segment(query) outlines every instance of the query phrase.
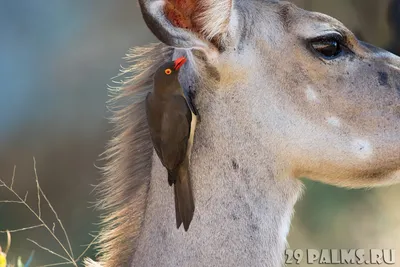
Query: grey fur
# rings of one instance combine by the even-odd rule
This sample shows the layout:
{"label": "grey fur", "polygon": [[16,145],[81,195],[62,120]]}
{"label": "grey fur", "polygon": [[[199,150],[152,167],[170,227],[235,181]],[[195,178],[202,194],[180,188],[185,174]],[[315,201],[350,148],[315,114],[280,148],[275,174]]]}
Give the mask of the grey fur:
{"label": "grey fur", "polygon": [[[182,71],[181,84],[196,91],[196,104],[202,117],[195,137],[191,162],[191,169],[196,210],[190,229],[187,233],[175,229],[172,190],[165,186],[166,173],[158,159],[153,157],[150,180],[144,178],[146,185],[150,183],[145,206],[123,201],[135,199],[134,191],[124,188],[139,182],[133,178],[137,173],[115,172],[122,181],[112,189],[127,194],[114,196],[111,191],[104,197],[108,208],[129,218],[136,218],[135,211],[144,219],[139,236],[122,237],[123,231],[130,233],[129,227],[138,227],[136,222],[118,230],[119,235],[114,234],[111,227],[103,229],[104,236],[117,238],[111,243],[100,244],[102,251],[112,250],[102,266],[126,266],[127,252],[132,255],[129,266],[256,266],[278,267],[282,265],[283,252],[294,206],[302,191],[302,184],[297,178],[304,177],[343,187],[372,187],[397,183],[400,179],[400,95],[398,91],[400,83],[400,58],[357,41],[352,33],[336,20],[323,14],[307,12],[285,2],[253,0],[237,0],[223,41],[225,50],[217,55],[204,48],[202,56],[189,49],[175,49],[175,54],[185,53],[191,62]],[[329,61],[319,58],[310,48],[307,40],[326,34],[327,30],[339,32],[344,36],[350,52],[334,60]],[[128,139],[124,136],[114,154],[127,168],[132,156],[121,154],[120,149],[130,149]],[[162,42],[179,45],[173,35],[163,34],[158,36]],[[130,169],[140,168],[146,174],[151,163],[142,161],[141,166],[131,162]],[[121,166],[119,162],[110,162],[110,168],[116,169]],[[132,117],[140,115],[141,107],[139,103]],[[126,120],[122,125],[130,126]],[[117,260],[120,254],[123,260]]]}

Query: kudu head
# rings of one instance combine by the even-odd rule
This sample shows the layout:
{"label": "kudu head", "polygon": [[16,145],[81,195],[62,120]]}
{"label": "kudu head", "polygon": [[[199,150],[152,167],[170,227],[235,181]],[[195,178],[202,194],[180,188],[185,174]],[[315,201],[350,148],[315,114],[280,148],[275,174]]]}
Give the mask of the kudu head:
{"label": "kudu head", "polygon": [[[191,55],[193,50],[202,50],[202,56],[194,57],[186,70],[196,72],[201,78],[201,83],[214,80],[214,84],[207,98],[202,92],[202,86],[196,87],[201,115],[206,116],[212,108],[219,112],[213,119],[222,118],[242,127],[233,127],[231,131],[245,131],[252,136],[245,141],[261,142],[259,148],[274,153],[274,161],[280,162],[287,175],[294,177],[305,177],[344,187],[369,187],[400,182],[400,58],[383,50],[357,40],[353,33],[337,20],[326,15],[303,10],[288,2],[259,0],[139,0],[143,15],[148,26],[161,42],[182,49]],[[218,109],[218,105],[225,105],[230,112],[222,113],[223,109]]]}

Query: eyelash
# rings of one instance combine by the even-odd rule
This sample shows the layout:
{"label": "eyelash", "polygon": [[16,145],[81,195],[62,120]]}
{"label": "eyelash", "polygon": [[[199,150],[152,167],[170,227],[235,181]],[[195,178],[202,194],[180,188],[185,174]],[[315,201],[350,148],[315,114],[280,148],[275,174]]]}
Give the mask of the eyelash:
{"label": "eyelash", "polygon": [[345,38],[340,34],[336,33],[333,33],[325,35],[310,39],[311,43],[313,41],[323,41],[332,40],[332,39],[339,43],[341,43],[343,46],[345,43]]}

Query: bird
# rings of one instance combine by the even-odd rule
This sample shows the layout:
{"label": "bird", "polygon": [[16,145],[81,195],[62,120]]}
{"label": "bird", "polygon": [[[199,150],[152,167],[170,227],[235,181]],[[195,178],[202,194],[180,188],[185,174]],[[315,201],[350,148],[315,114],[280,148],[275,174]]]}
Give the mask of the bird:
{"label": "bird", "polygon": [[149,130],[153,146],[161,162],[168,172],[168,182],[170,186],[174,185],[174,193],[176,224],[177,229],[183,223],[185,231],[188,231],[193,215],[195,208],[190,178],[189,167],[191,149],[193,144],[194,134],[197,122],[197,109],[195,108],[190,94],[185,93],[179,82],[178,75],[181,68],[187,61],[186,57],[181,57],[173,61],[169,61],[160,66],[155,72],[153,82],[153,90],[146,95],[146,113]]}

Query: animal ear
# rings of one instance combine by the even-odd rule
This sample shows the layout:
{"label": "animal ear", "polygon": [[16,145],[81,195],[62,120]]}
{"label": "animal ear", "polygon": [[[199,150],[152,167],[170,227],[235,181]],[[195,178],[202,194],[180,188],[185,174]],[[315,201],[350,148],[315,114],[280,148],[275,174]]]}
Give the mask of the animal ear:
{"label": "animal ear", "polygon": [[167,45],[180,48],[197,48],[209,49],[213,46],[217,48],[221,48],[224,38],[228,35],[229,27],[233,22],[232,14],[233,10],[233,0],[139,0],[140,5],[144,20],[149,28],[158,39]]}

